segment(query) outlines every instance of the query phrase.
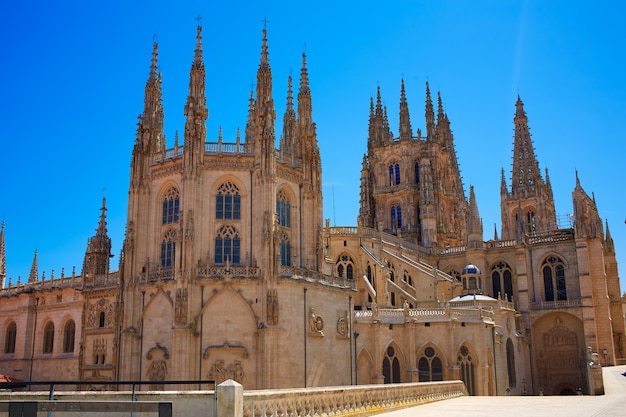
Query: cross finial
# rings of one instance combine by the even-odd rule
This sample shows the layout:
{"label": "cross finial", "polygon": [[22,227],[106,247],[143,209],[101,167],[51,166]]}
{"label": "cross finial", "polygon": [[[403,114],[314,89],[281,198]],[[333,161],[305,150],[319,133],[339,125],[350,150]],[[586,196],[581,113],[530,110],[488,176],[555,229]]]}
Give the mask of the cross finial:
{"label": "cross finial", "polygon": [[198,16],[193,20],[196,20],[198,24],[198,26],[201,26],[201,22],[202,18],[200,14],[198,14]]}
{"label": "cross finial", "polygon": [[271,22],[265,17],[261,20],[264,24],[264,29],[268,28],[267,27],[267,24]]}
{"label": "cross finial", "polygon": [[253,90],[255,85],[254,82],[251,82],[250,84],[250,88],[251,92]]}
{"label": "cross finial", "polygon": [[152,38],[154,43],[156,43],[158,38],[156,32],[154,33]]}
{"label": "cross finial", "polygon": [[304,54],[306,54],[307,50],[307,46],[305,42],[304,45],[304,52],[303,50]]}

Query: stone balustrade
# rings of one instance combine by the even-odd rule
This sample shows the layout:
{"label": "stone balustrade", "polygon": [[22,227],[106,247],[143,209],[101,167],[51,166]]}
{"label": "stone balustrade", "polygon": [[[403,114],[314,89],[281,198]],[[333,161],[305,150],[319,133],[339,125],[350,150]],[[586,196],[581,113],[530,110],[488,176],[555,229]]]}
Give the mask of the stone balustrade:
{"label": "stone balustrade", "polygon": [[[337,387],[323,387],[277,390],[244,391],[242,417],[276,417],[351,416],[364,416],[391,410],[409,407],[441,400],[467,395],[467,391],[462,381],[442,381],[440,382],[370,385],[364,385]],[[218,417],[241,417],[236,414],[232,415],[225,415],[220,412],[220,407],[218,403]],[[222,393],[218,385],[218,399]]]}

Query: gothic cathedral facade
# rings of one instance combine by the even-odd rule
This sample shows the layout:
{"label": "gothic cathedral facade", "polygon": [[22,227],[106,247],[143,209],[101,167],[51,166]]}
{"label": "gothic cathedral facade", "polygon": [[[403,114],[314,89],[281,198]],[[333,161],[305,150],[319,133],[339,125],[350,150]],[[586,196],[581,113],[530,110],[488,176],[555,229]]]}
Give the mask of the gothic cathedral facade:
{"label": "gothic cathedral facade", "polygon": [[172,148],[166,145],[157,42],[154,48],[132,155],[126,232],[118,271],[110,271],[111,241],[107,234],[104,199],[96,233],[89,241],[80,275],[39,277],[36,253],[28,283],[5,283],[4,224],[0,249],[0,373],[23,381],[59,379],[88,382],[144,380],[149,388],[174,388],[165,381],[234,379],[250,389],[448,380],[462,378],[471,394],[490,395],[588,392],[587,351],[601,352],[604,366],[626,357],[624,320],[615,251],[608,227],[602,225],[595,202],[583,189],[577,177],[573,194],[574,224],[562,228],[557,221],[548,171],[543,178],[535,156],[522,99],[515,104],[512,182],[508,185],[502,170],[501,195],[502,233],[485,242],[473,186],[466,197],[449,120],[438,94],[437,111],[426,83],[425,132],[412,129],[403,80],[401,86],[399,136],[392,134],[380,90],[371,101],[367,149],[362,161],[360,205],[356,227],[333,227],[323,221],[321,163],[305,53],[296,94],[288,77],[287,105],[276,150],[275,112],[266,29],[263,34],[255,91],[251,92],[243,138],[238,131],[235,142],[207,141],[205,124],[208,118],[201,30],[198,26],[195,51],[191,66],[182,145],[177,134]]}

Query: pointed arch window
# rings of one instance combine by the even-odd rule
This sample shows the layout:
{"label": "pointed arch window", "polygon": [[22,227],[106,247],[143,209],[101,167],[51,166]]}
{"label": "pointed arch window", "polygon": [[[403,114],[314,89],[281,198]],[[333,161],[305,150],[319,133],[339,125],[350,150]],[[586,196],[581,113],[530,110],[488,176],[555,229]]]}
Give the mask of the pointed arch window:
{"label": "pointed arch window", "polygon": [[460,369],[461,379],[465,384],[469,395],[476,395],[475,374],[475,365],[473,356],[470,352],[466,345],[462,345],[459,351],[457,359],[457,363]]}
{"label": "pointed arch window", "polygon": [[48,322],[44,327],[42,352],[44,354],[50,354],[53,352],[54,340],[54,325],[52,322]]}
{"label": "pointed arch window", "polygon": [[415,183],[418,184],[419,184],[420,180],[419,166],[419,162],[416,161],[414,165],[414,171]]}
{"label": "pointed arch window", "polygon": [[510,266],[502,261],[492,267],[491,272],[493,296],[495,298],[502,298],[508,301],[513,301],[513,291],[512,274]]}
{"label": "pointed arch window", "polygon": [[441,360],[438,356],[434,348],[427,346],[418,362],[418,366],[419,382],[443,381],[443,369]]}
{"label": "pointed arch window", "polygon": [[392,162],[389,166],[389,183],[391,186],[400,184],[400,167],[398,162]]}
{"label": "pointed arch window", "polygon": [[526,215],[526,223],[527,233],[531,236],[536,236],[536,220],[534,211],[530,210],[529,210]]}
{"label": "pointed arch window", "polygon": [[234,264],[240,264],[240,238],[238,232],[233,226],[228,225],[226,226],[222,226],[219,230],[215,240],[215,255],[214,260],[216,264],[223,264],[227,262]]}
{"label": "pointed arch window", "polygon": [[63,336],[63,353],[70,353],[74,352],[75,342],[75,322],[72,320],[70,320],[65,324]]}
{"label": "pointed arch window", "polygon": [[284,236],[281,240],[280,247],[280,255],[281,265],[284,266],[291,266],[291,250],[290,243],[288,237]]}
{"label": "pointed arch window", "polygon": [[392,206],[391,211],[391,224],[392,228],[394,231],[401,228],[402,226],[402,214],[401,207],[399,206]]}
{"label": "pointed arch window", "polygon": [[398,358],[395,353],[395,349],[391,346],[389,346],[386,351],[385,355],[383,359],[383,368],[384,382],[385,384],[394,383],[401,383],[400,366],[400,362]]}
{"label": "pointed arch window", "polygon": [[176,233],[172,230],[168,230],[165,234],[163,239],[161,243],[160,266],[163,269],[170,269],[174,266],[174,261],[176,245]]}
{"label": "pointed arch window", "polygon": [[413,285],[413,281],[411,276],[407,270],[405,270],[403,275],[403,279],[408,285],[412,287]]}
{"label": "pointed arch window", "polygon": [[285,227],[291,227],[290,222],[290,203],[285,193],[281,190],[278,194],[276,201],[276,211],[278,219],[278,224]]}
{"label": "pointed arch window", "polygon": [[354,278],[353,274],[354,268],[354,261],[350,256],[346,255],[342,255],[337,258],[336,265],[337,276],[343,278],[351,280],[355,279]]}
{"label": "pointed arch window", "polygon": [[180,198],[178,190],[174,187],[171,187],[166,193],[163,199],[162,208],[162,223],[163,225],[175,223],[179,221]]}
{"label": "pointed arch window", "polygon": [[4,353],[15,353],[16,335],[17,333],[16,324],[13,320],[12,322],[8,324],[5,334],[5,342]]}
{"label": "pointed arch window", "polygon": [[509,387],[511,388],[516,387],[515,359],[515,356],[513,344],[509,337],[506,344],[506,355],[507,363],[508,379]]}
{"label": "pointed arch window", "polygon": [[228,220],[233,219],[237,220],[241,218],[241,200],[238,187],[230,182],[226,182],[219,187],[216,196],[216,219],[224,219]]}
{"label": "pointed arch window", "polygon": [[559,258],[555,256],[550,256],[542,263],[542,270],[544,282],[544,289],[545,301],[552,301],[567,300],[567,296],[565,274],[565,269],[563,261]]}

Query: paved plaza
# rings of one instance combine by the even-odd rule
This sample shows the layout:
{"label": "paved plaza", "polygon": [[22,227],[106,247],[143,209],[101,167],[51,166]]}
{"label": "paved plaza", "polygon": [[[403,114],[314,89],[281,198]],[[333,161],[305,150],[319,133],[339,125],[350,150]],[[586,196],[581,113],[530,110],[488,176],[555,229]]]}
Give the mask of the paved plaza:
{"label": "paved plaza", "polygon": [[505,396],[466,396],[376,415],[380,417],[457,417],[501,416],[520,417],[553,417],[557,416],[578,417],[601,417],[626,416],[626,366],[604,367],[603,372],[605,388],[605,395],[599,396]]}

